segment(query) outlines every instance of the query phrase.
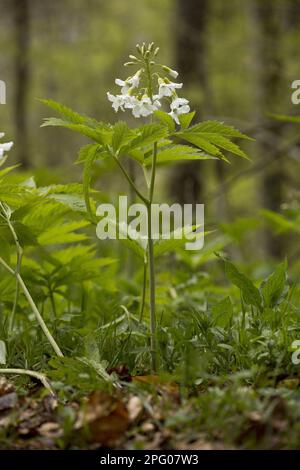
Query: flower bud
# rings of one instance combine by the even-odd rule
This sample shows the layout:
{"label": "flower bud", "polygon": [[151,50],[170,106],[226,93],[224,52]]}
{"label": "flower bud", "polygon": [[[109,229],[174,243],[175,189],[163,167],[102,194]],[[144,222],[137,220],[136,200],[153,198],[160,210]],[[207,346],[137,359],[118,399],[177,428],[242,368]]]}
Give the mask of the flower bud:
{"label": "flower bud", "polygon": [[174,70],[169,67],[164,65],[163,67],[162,65],[163,70],[167,72],[171,77],[176,79],[178,76],[178,72]]}
{"label": "flower bud", "polygon": [[124,65],[125,67],[135,65],[137,65],[133,62],[128,62],[124,63]]}
{"label": "flower bud", "polygon": [[159,51],[159,47],[157,47],[154,52],[154,56],[156,56],[157,55]]}
{"label": "flower bud", "polygon": [[132,61],[138,61],[139,59],[135,56],[130,54],[129,57]]}

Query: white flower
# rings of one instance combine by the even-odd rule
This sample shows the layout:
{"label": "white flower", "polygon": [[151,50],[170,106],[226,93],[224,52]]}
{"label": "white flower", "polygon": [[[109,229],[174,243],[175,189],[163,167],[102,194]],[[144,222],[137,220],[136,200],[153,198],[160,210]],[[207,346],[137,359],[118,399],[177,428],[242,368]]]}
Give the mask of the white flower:
{"label": "white flower", "polygon": [[137,71],[136,74],[129,78],[125,80],[126,81],[117,78],[115,81],[116,84],[121,87],[121,94],[124,95],[128,94],[130,88],[137,88],[139,84],[140,80],[140,75],[141,71]]}
{"label": "white flower", "polygon": [[[13,144],[13,142],[8,142],[6,143],[0,143],[0,158],[2,158],[5,152],[7,152],[12,148]],[[0,139],[4,137],[5,134],[4,133],[0,133]]]}
{"label": "white flower", "polygon": [[190,112],[190,106],[188,105],[189,101],[187,99],[183,98],[175,98],[177,99],[173,100],[170,106],[171,107],[171,111],[169,114],[174,120],[177,124],[181,124],[178,118],[179,115],[185,114]]}
{"label": "white flower", "polygon": [[107,92],[107,94],[108,100],[112,102],[112,106],[116,113],[120,108],[123,112],[125,108],[129,108],[131,103],[134,99],[135,98],[129,95],[112,95],[111,93]]}
{"label": "white flower", "polygon": [[116,80],[115,78],[115,83],[119,86],[121,87],[121,94],[123,95],[127,95],[130,88],[131,88],[129,83],[127,83],[127,82],[117,78]]}
{"label": "white flower", "polygon": [[159,96],[160,98],[165,97],[170,97],[174,94],[175,90],[175,89],[179,89],[182,88],[183,84],[181,83],[177,83],[171,82],[167,83],[165,82],[161,82],[159,88]]}
{"label": "white flower", "polygon": [[140,76],[141,72],[140,69],[137,73],[127,80],[130,85],[134,88],[137,88],[139,86],[140,80]]}
{"label": "white flower", "polygon": [[136,99],[133,103],[128,106],[128,108],[131,107],[133,116],[137,118],[142,117],[146,117],[150,115],[161,106],[160,101],[159,103],[158,99],[154,99],[152,103],[151,99],[149,97],[145,96],[140,100]]}

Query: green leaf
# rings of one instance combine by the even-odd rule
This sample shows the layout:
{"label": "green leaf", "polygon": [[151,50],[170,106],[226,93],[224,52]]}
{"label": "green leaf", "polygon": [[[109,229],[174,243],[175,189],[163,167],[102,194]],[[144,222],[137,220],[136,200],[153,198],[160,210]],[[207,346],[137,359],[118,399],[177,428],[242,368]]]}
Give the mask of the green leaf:
{"label": "green leaf", "polygon": [[155,143],[166,137],[168,133],[166,126],[155,123],[142,126],[141,128],[137,130],[138,134],[130,143],[129,145],[123,148],[123,152],[125,153],[135,149],[140,149]]}
{"label": "green leaf", "polygon": [[221,135],[209,133],[204,132],[206,133],[202,133],[203,138],[204,137],[212,143],[217,146],[221,148],[230,152],[231,153],[246,159],[249,160],[249,158],[244,151],[239,148],[239,146],[232,142],[227,138]]}
{"label": "green leaf", "polygon": [[89,152],[86,158],[84,163],[83,180],[83,184],[84,196],[86,207],[87,212],[93,221],[95,217],[92,210],[90,196],[90,190],[91,172],[94,162],[97,160],[98,156],[98,148],[92,147],[90,147]]}
{"label": "green leaf", "polygon": [[48,230],[44,232],[38,237],[38,241],[41,245],[62,244],[76,242],[81,241],[87,239],[87,235],[84,233],[76,233],[75,230],[85,227],[90,223],[86,221],[76,221],[70,222],[49,228]]}
{"label": "green leaf", "polygon": [[[200,231],[196,231],[199,227],[198,228],[194,225],[195,226],[187,226],[182,228],[180,227],[176,229],[170,233],[170,239],[164,239],[162,238],[154,240],[154,256],[157,257],[167,252],[176,251],[180,247],[184,246],[187,243],[191,243],[204,237],[205,233]],[[195,232],[195,236],[191,239],[189,239],[189,235],[194,232]],[[182,237],[177,238],[179,234]]]}
{"label": "green leaf", "polygon": [[173,135],[193,144],[212,155],[222,159],[228,161],[221,150],[225,150],[244,158],[248,158],[246,154],[235,144],[231,142],[230,138],[236,138],[252,140],[231,126],[227,126],[222,123],[215,121],[205,121],[195,125],[187,129],[183,129],[175,134]]}
{"label": "green leaf", "polygon": [[129,144],[130,140],[131,142],[135,136],[135,133],[129,128],[125,122],[121,121],[113,126],[112,146],[114,153],[118,153],[119,149],[124,146],[128,144]]}
{"label": "green leaf", "polygon": [[158,118],[160,122],[166,125],[170,132],[174,132],[175,130],[175,123],[171,116],[167,113],[159,110],[155,111],[154,110],[154,115]]}
{"label": "green leaf", "polygon": [[241,290],[244,300],[247,305],[251,305],[256,306],[261,311],[262,301],[261,295],[259,291],[254,285],[250,279],[246,277],[243,273],[239,272],[237,268],[230,262],[224,259],[225,265],[225,272],[228,279],[236,286]]}
{"label": "green leaf", "polygon": [[185,114],[183,114],[179,116],[179,121],[182,129],[187,129],[190,125],[190,124],[193,119],[195,115],[195,111]]}
{"label": "green leaf", "polygon": [[89,118],[85,117],[87,116],[82,115],[68,107],[62,104],[50,99],[39,99],[40,102],[56,111],[60,114],[62,115],[69,121],[76,124],[84,124],[88,122]]}
{"label": "green leaf", "polygon": [[50,126],[55,126],[64,127],[77,132],[90,138],[101,144],[110,144],[112,132],[110,126],[89,117],[83,115],[63,105],[52,100],[39,100],[44,104],[55,110],[63,116],[63,119],[51,117],[52,118],[46,118],[41,127]]}
{"label": "green leaf", "polygon": [[287,276],[287,262],[285,261],[280,264],[272,274],[262,283],[261,287],[261,291],[264,301],[264,305],[271,308],[275,307],[279,302],[284,292],[286,286]]}
{"label": "green leaf", "polygon": [[187,131],[189,132],[183,132],[175,134],[180,138],[193,144],[208,153],[219,158],[224,159],[224,156],[220,150],[213,144],[199,134],[199,133]]}
{"label": "green leaf", "polygon": [[7,239],[2,235],[0,235],[0,255],[8,264],[10,260],[10,245]]}
{"label": "green leaf", "polygon": [[100,145],[98,144],[89,144],[82,146],[78,153],[78,156],[75,162],[76,163],[84,163],[91,153],[96,152],[96,151],[99,152],[104,148]]}
{"label": "green leaf", "polygon": [[[7,175],[9,173],[16,168],[20,166],[21,165],[18,164],[11,166],[4,169],[0,171],[0,179]],[[1,163],[0,161],[0,165],[1,167]]]}
{"label": "green leaf", "polygon": [[244,139],[252,141],[254,140],[233,127],[229,125],[225,125],[221,122],[217,121],[204,121],[199,123],[188,129],[194,132],[201,132],[212,133],[222,135],[231,138],[237,138]]}
{"label": "green leaf", "polygon": [[292,221],[280,214],[266,209],[262,209],[261,208],[260,213],[270,224],[275,231],[279,234],[286,232],[295,230],[299,232],[299,227]]}
{"label": "green leaf", "polygon": [[110,142],[111,136],[111,132],[100,126],[96,127],[92,127],[88,125],[84,124],[78,124],[71,122],[58,118],[46,118],[44,122],[41,127],[51,126],[62,127],[72,130],[81,134],[99,143],[104,145]]}
{"label": "green leaf", "polygon": [[229,324],[233,314],[233,307],[231,301],[229,297],[226,297],[226,298],[217,303],[212,306],[211,311],[216,325],[222,328],[224,328]]}
{"label": "green leaf", "polygon": [[[157,164],[162,164],[175,161],[196,160],[200,160],[215,159],[211,155],[207,155],[200,151],[194,147],[189,146],[185,145],[174,145],[165,148],[157,152]],[[144,164],[147,166],[151,166],[152,162],[152,157],[145,158]]]}

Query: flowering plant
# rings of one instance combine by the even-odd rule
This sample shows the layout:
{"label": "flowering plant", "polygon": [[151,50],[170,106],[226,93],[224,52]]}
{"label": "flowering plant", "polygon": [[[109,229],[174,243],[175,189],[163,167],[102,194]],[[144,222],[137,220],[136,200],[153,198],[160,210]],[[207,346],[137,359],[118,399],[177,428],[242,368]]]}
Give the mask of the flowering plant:
{"label": "flowering plant", "polygon": [[[141,299],[141,317],[144,309],[147,274],[149,278],[150,338],[150,349],[153,371],[157,368],[155,287],[155,258],[175,245],[169,240],[152,240],[151,210],[155,193],[156,170],[158,165],[187,160],[221,159],[228,162],[224,151],[247,159],[245,152],[231,139],[248,139],[248,137],[232,127],[216,121],[206,121],[191,125],[196,112],[191,112],[188,100],[177,94],[184,84],[171,81],[177,78],[178,73],[167,66],[159,64],[156,60],[159,50],[153,43],[147,44],[137,45],[137,56],[129,55],[130,61],[124,64],[127,67],[136,67],[138,70],[124,80],[117,78],[114,83],[121,89],[119,94],[106,93],[115,112],[129,110],[135,118],[151,118],[149,123],[144,123],[138,127],[130,128],[124,120],[110,125],[80,114],[65,106],[51,100],[42,100],[42,102],[61,114],[61,118],[47,118],[42,126],[61,126],[77,132],[90,138],[94,143],[85,146],[80,150],[77,162],[84,165],[83,176],[83,183],[87,217],[92,224],[97,222],[94,204],[90,196],[91,169],[97,160],[110,159],[115,163],[137,196],[147,208],[148,230],[147,245],[136,240],[132,240],[131,247],[143,259],[144,271]],[[129,174],[122,160],[127,157],[144,169],[147,192],[139,188]],[[168,112],[163,110],[164,105],[168,106]]]}
{"label": "flowering plant", "polygon": [[[6,157],[5,153],[9,151],[12,147],[13,146],[13,142],[1,143],[0,141],[0,165],[3,164],[6,158]],[[2,139],[5,135],[5,133],[0,132],[0,139]]]}
{"label": "flowering plant", "polygon": [[171,82],[168,76],[176,79],[179,73],[164,65],[158,64],[154,61],[160,48],[156,48],[152,42],[148,47],[137,45],[138,57],[130,54],[131,61],[124,64],[126,66],[139,66],[138,72],[124,80],[118,78],[114,81],[121,89],[121,94],[114,95],[107,91],[107,96],[115,111],[128,109],[132,110],[132,113],[135,118],[150,116],[155,111],[162,107],[162,100],[167,100],[170,104],[170,110],[169,114],[177,124],[180,124],[179,119],[180,115],[189,113],[190,109],[187,99],[178,97],[176,90],[181,89],[184,84]]}

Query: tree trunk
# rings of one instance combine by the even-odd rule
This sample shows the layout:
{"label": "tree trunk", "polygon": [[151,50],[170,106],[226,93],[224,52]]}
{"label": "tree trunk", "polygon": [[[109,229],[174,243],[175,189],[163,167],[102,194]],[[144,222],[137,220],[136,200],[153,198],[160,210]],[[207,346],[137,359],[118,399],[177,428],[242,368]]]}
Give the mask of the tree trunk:
{"label": "tree trunk", "polygon": [[[259,151],[260,157],[266,161],[267,165],[261,181],[261,194],[263,207],[269,210],[275,211],[279,211],[283,198],[284,170],[283,161],[278,159],[278,143],[282,128],[281,123],[271,119],[265,118],[265,113],[278,111],[277,107],[279,102],[280,93],[282,92],[282,84],[283,62],[280,49],[281,43],[282,24],[279,3],[275,0],[254,0],[254,15],[257,31],[256,48],[257,54],[258,76],[258,101],[257,105],[258,113],[257,117],[262,131],[259,144]],[[264,237],[265,250],[267,254],[277,258],[283,257],[283,246],[282,239],[276,236],[269,231],[266,231]]]}
{"label": "tree trunk", "polygon": [[30,31],[29,16],[29,0],[13,0],[12,6],[13,10],[15,34],[15,104],[14,108],[16,132],[15,145],[18,160],[24,168],[29,166],[29,156],[28,143],[29,145],[27,120],[28,116],[27,109],[27,101],[29,77],[29,59],[28,55],[29,51],[29,35]]}
{"label": "tree trunk", "polygon": [[[207,22],[208,8],[209,0],[177,0],[176,3],[177,14],[176,19],[176,55],[177,69],[186,89],[195,90],[201,99],[196,110],[199,111],[207,110],[209,106],[208,86],[205,59],[206,48],[205,45],[205,31]],[[189,203],[197,203],[201,198],[203,183],[200,171],[201,166],[199,162],[179,164],[173,171],[171,181],[171,194],[180,204]],[[202,91],[201,96],[198,92]]]}

